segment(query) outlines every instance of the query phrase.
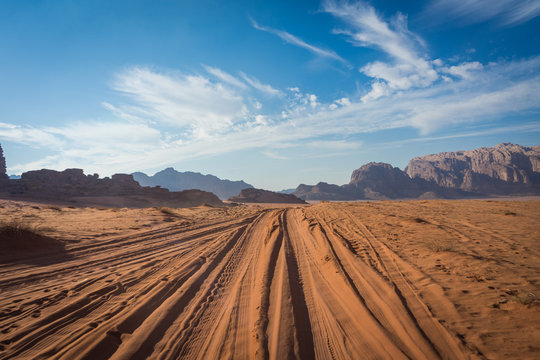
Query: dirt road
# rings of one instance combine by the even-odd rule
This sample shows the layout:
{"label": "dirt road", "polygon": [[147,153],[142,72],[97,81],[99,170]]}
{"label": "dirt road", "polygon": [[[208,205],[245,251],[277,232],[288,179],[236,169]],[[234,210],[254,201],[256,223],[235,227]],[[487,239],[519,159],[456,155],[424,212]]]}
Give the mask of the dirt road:
{"label": "dirt road", "polygon": [[26,261],[6,263],[0,266],[0,359],[257,359],[315,358],[320,359],[456,359],[485,358],[476,345],[471,343],[443,320],[461,316],[441,286],[417,267],[405,261],[349,209],[321,205],[312,207],[215,209],[194,219],[181,214],[166,222],[124,235],[98,236],[92,241],[73,242],[61,255],[36,256]]}

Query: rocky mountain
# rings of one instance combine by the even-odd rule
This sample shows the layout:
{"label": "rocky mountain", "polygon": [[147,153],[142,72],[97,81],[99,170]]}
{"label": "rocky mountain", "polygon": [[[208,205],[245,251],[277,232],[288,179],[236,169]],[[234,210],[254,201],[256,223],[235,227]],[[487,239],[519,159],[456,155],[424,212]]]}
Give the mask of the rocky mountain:
{"label": "rocky mountain", "polygon": [[205,175],[194,172],[179,172],[172,168],[168,168],[158,172],[151,177],[141,172],[136,172],[132,174],[134,179],[142,186],[159,186],[174,191],[178,191],[192,189],[197,189],[211,192],[215,194],[221,199],[226,199],[239,193],[242,189],[249,188],[253,188],[253,186],[242,181],[223,180],[213,175]]}
{"label": "rocky mountain", "polygon": [[171,192],[166,189],[158,187],[142,187],[133,179],[132,175],[124,174],[116,174],[109,178],[99,178],[98,174],[90,175],[85,175],[81,169],[68,169],[60,171],[42,169],[23,173],[20,179],[12,180],[6,180],[0,187],[0,197],[5,198],[50,201],[55,202],[101,205],[137,207],[158,206],[190,207],[205,204],[216,206],[224,205],[219,198],[212,193],[199,190],[189,190],[178,192]]}
{"label": "rocky mountain", "polygon": [[286,194],[275,192],[259,189],[252,188],[248,188],[240,191],[239,195],[229,198],[229,201],[244,203],[287,203],[306,204],[305,201],[291,194]]}
{"label": "rocky mountain", "polygon": [[302,184],[298,186],[294,194],[302,199],[311,200],[348,200],[371,199],[420,198],[440,197],[445,198],[455,198],[475,196],[515,194],[540,194],[540,146],[525,147],[518,145],[503,143],[491,148],[482,148],[470,151],[447,152],[419,157],[412,159],[404,171],[385,163],[369,163],[354,171],[349,183],[341,186],[323,183],[312,186]]}
{"label": "rocky mountain", "polygon": [[298,197],[305,200],[354,200],[362,198],[352,190],[350,189],[348,184],[340,186],[323,182],[319,182],[318,184],[314,185],[309,185],[301,184],[298,186],[293,194]]}
{"label": "rocky mountain", "polygon": [[447,152],[417,157],[411,160],[405,170],[411,178],[418,178],[433,182],[444,188],[458,189],[483,194],[495,194],[540,193],[540,146],[526,147],[509,143],[503,143],[490,148],[481,148],[469,151]]}
{"label": "rocky mountain", "polygon": [[377,163],[371,162],[361,167],[353,172],[349,183],[341,186],[324,183],[319,183],[315,186],[303,185],[298,186],[294,194],[302,199],[311,200],[350,200],[371,199],[376,200],[402,198],[410,198],[451,197],[456,197],[464,194],[458,193],[453,190],[441,189],[435,184],[429,182],[423,179],[412,179],[403,171],[398,168],[385,163]]}
{"label": "rocky mountain", "polygon": [[362,166],[358,169],[353,171],[348,188],[352,189],[363,198],[371,199],[386,198],[415,198],[420,196],[426,192],[436,190],[430,184],[425,181],[419,181],[415,179],[411,179],[406,173],[398,168],[385,163],[373,163],[373,162]]}

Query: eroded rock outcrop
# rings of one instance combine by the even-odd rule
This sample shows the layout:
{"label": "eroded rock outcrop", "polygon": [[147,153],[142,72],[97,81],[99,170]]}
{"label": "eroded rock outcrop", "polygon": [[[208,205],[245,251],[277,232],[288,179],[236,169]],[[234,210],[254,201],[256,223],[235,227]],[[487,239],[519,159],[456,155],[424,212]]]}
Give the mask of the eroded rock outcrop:
{"label": "eroded rock outcrop", "polygon": [[418,157],[411,160],[405,170],[412,179],[422,179],[435,183],[444,188],[457,189],[486,195],[493,194],[540,194],[540,146],[525,147],[520,145],[505,143],[489,148],[481,148],[469,151],[447,152]]}
{"label": "eroded rock outcrop", "polygon": [[419,157],[412,159],[404,171],[383,163],[368,163],[353,172],[350,183],[341,186],[323,183],[312,186],[303,184],[298,186],[294,194],[303,199],[314,200],[348,200],[371,199],[422,198],[455,198],[475,196],[525,194],[540,194],[540,146],[527,147],[508,143],[503,143],[491,148],[481,148],[469,151],[447,152]]}
{"label": "eroded rock outcrop", "polygon": [[306,204],[306,202],[294,195],[290,194],[286,194],[269,191],[260,189],[252,188],[248,188],[240,191],[239,195],[229,198],[229,201],[244,203],[287,203]]}
{"label": "eroded rock outcrop", "polygon": [[6,163],[5,158],[3,154],[3,150],[1,146],[0,147],[0,181],[2,180],[6,180],[9,178],[7,174]]}
{"label": "eroded rock outcrop", "polygon": [[355,192],[362,198],[369,199],[404,198],[416,198],[428,191],[436,191],[431,184],[425,181],[412,179],[403,171],[398,168],[385,163],[372,163],[364,165],[353,172],[349,184],[349,188],[354,188]]}
{"label": "eroded rock outcrop", "polygon": [[357,199],[357,195],[346,186],[348,185],[340,186],[333,184],[329,184],[325,182],[320,182],[315,185],[310,185],[300,184],[293,193],[296,196],[302,199],[307,200],[352,200]]}
{"label": "eroded rock outcrop", "polygon": [[132,175],[124,174],[116,174],[109,178],[99,178],[98,174],[90,175],[85,175],[82,169],[68,169],[61,171],[43,169],[23,173],[20,180],[10,180],[2,187],[1,192],[2,197],[67,202],[85,204],[123,206],[168,206],[185,207],[206,204],[217,206],[224,205],[217,196],[209,192],[198,190],[188,190],[177,192],[171,192],[166,189],[158,187],[142,187],[133,179]]}
{"label": "eroded rock outcrop", "polygon": [[298,186],[294,194],[302,199],[313,200],[357,200],[364,199],[377,200],[403,198],[457,197],[463,194],[454,190],[440,188],[438,185],[423,179],[412,179],[403,171],[398,168],[385,163],[378,163],[372,162],[364,165],[352,173],[350,183],[339,186],[334,184],[320,183],[314,186],[302,185]]}

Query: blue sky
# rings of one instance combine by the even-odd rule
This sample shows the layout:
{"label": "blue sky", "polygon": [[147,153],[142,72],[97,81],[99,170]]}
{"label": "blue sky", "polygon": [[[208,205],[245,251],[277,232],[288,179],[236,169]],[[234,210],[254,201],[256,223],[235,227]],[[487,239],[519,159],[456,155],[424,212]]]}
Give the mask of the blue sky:
{"label": "blue sky", "polygon": [[127,1],[5,0],[0,3],[0,137],[10,175],[41,168],[62,169],[76,167],[105,176],[121,172],[143,171],[151,174],[170,165],[181,171],[197,171],[235,180],[242,179],[258,187],[276,190],[322,181],[345,184],[353,170],[370,161],[383,161],[404,169],[410,158],[430,153],[463,150],[509,142],[525,145],[540,144],[540,0],[520,1],[501,0],[360,1]]}

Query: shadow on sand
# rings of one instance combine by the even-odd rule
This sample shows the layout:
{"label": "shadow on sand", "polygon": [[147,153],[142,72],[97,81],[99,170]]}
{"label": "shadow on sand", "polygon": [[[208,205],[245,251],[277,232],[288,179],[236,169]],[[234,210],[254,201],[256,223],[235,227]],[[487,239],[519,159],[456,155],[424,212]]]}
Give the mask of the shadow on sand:
{"label": "shadow on sand", "polygon": [[47,236],[35,229],[17,224],[13,223],[11,224],[5,224],[0,226],[0,264],[19,263],[37,265],[49,265],[69,260],[73,257],[67,253],[64,242],[58,239]]}

